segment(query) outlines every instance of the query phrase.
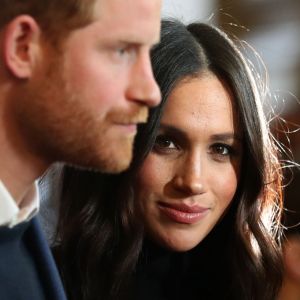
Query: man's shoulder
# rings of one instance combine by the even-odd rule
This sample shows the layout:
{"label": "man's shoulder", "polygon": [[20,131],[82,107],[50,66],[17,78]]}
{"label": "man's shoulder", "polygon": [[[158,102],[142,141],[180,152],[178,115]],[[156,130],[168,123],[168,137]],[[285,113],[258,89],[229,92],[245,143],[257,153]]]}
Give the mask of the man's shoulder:
{"label": "man's shoulder", "polygon": [[[7,227],[0,229],[0,299],[4,294],[4,299],[55,299],[66,300],[62,283],[50,249],[42,231],[37,217],[34,218],[28,222],[17,225],[11,229]],[[23,294],[14,290],[14,286],[19,288],[19,281],[23,283],[20,285],[24,287]],[[15,272],[9,272],[12,268]],[[10,294],[10,298],[5,297]],[[46,298],[42,295],[47,295]]]}

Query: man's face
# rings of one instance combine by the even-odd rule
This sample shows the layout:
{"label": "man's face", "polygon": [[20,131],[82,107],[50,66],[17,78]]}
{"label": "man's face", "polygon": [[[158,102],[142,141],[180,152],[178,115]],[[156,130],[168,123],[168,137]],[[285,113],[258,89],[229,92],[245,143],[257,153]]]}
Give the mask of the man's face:
{"label": "man's face", "polygon": [[34,81],[22,90],[22,101],[18,105],[20,120],[24,133],[35,146],[35,150],[51,162],[55,160],[65,161],[77,165],[98,169],[105,172],[119,172],[124,170],[129,166],[132,156],[132,147],[138,123],[147,121],[148,107],[156,105],[160,102],[160,94],[159,89],[153,77],[149,54],[151,47],[159,41],[160,27],[160,0],[98,0],[95,5],[94,21],[86,27],[74,30],[63,43],[61,53],[50,52],[37,73]]}

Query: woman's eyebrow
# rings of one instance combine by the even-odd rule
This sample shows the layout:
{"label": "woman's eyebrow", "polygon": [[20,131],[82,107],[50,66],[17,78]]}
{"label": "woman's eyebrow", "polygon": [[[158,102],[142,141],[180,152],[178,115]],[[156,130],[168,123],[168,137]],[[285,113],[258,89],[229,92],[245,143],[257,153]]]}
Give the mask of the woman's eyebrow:
{"label": "woman's eyebrow", "polygon": [[159,130],[163,130],[165,132],[179,136],[186,137],[186,133],[182,130],[172,125],[167,124],[165,123],[161,123],[159,127]]}
{"label": "woman's eyebrow", "polygon": [[[169,124],[163,123],[161,123],[159,127],[159,130],[163,130],[165,133],[169,134],[174,135],[180,138],[185,139],[187,138],[187,136],[186,132],[175,126]],[[242,138],[240,135],[233,132],[223,132],[225,133],[220,133],[212,135],[211,138],[212,141],[224,141],[233,140],[238,142],[241,143],[243,139]]]}
{"label": "woman's eyebrow", "polygon": [[211,136],[211,140],[215,141],[219,140],[223,141],[228,140],[235,140],[239,142],[242,142],[242,137],[239,135],[235,133],[231,132],[223,132],[225,133],[215,134]]}

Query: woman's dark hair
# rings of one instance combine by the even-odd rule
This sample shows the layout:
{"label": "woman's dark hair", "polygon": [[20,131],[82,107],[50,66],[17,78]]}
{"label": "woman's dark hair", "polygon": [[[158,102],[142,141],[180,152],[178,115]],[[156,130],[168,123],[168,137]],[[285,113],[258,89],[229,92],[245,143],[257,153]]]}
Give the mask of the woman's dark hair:
{"label": "woman's dark hair", "polygon": [[[162,101],[159,106],[151,109],[148,123],[140,127],[135,141],[134,158],[130,168],[127,172],[117,175],[108,175],[73,169],[67,166],[65,170],[57,245],[54,250],[66,289],[70,299],[122,299],[125,295],[140,254],[143,242],[143,226],[135,211],[134,193],[132,186],[135,174],[154,144],[160,119],[169,94],[181,80],[198,76],[207,71],[214,73],[227,83],[233,94],[243,132],[244,155],[241,167],[241,175],[233,202],[228,212],[218,225],[221,230],[215,230],[209,235],[226,236],[226,244],[222,244],[222,258],[228,262],[230,270],[226,270],[232,290],[231,299],[253,299],[274,300],[281,283],[280,222],[282,203],[281,171],[277,151],[262,110],[262,105],[267,91],[259,91],[257,79],[250,69],[245,58],[236,45],[225,33],[210,25],[194,23],[187,26],[175,20],[162,21],[161,41],[151,52],[154,74],[162,92]],[[218,238],[214,238],[212,248],[216,248]],[[218,281],[210,283],[218,290]]]}

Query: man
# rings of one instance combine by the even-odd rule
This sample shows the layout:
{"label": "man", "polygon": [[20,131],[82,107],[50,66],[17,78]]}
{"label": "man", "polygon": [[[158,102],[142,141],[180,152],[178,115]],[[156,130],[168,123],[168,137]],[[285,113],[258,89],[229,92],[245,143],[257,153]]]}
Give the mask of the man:
{"label": "man", "polygon": [[113,173],[125,170],[131,161],[133,140],[136,133],[137,124],[147,120],[148,107],[159,104],[160,94],[152,73],[149,55],[149,50],[159,39],[161,0],[2,0],[1,4],[0,17],[0,232],[0,300],[31,299],[65,299],[63,289],[49,250],[41,234],[35,218],[31,219],[37,210],[39,205],[35,181],[54,161],[62,161],[79,166]]}

